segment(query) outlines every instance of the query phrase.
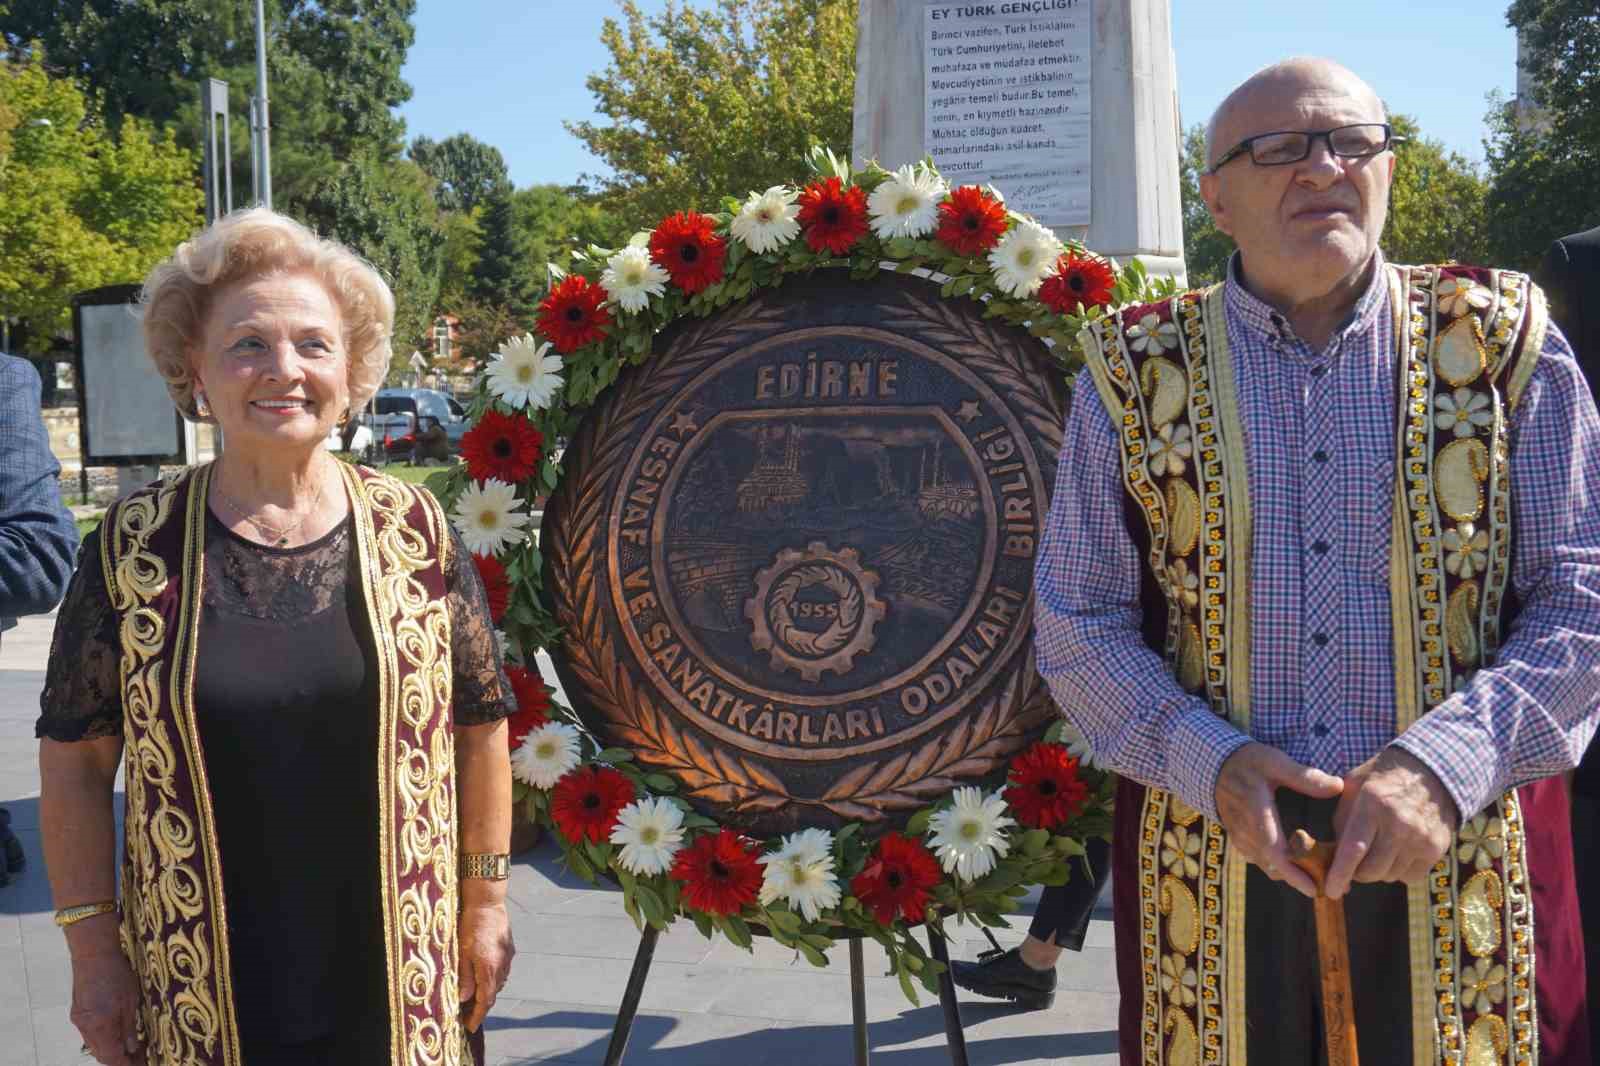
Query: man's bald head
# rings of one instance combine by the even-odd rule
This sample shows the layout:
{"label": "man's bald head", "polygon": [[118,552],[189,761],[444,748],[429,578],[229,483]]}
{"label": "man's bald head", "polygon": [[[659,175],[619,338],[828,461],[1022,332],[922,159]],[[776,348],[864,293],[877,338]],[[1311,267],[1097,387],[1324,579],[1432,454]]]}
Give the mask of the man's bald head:
{"label": "man's bald head", "polygon": [[1380,122],[1387,121],[1386,111],[1381,99],[1371,87],[1347,68],[1332,60],[1313,57],[1294,57],[1277,62],[1257,72],[1232,91],[1215,110],[1206,128],[1206,158],[1208,167],[1214,165],[1218,157],[1240,141],[1255,133],[1268,131],[1243,129],[1260,102],[1318,90],[1362,100],[1370,104],[1370,121]]}

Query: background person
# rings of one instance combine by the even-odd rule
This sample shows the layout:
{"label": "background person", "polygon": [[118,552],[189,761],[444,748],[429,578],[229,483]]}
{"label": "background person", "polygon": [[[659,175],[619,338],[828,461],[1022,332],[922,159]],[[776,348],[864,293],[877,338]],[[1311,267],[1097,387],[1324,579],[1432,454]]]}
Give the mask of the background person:
{"label": "background person", "polygon": [[[1600,226],[1553,242],[1542,263],[1538,278],[1550,296],[1551,315],[1570,340],[1596,402],[1600,404]],[[1592,742],[1572,778],[1572,819],[1578,900],[1582,916],[1587,977],[1588,1011],[1591,1044],[1600,1038],[1600,850],[1591,844],[1600,838],[1600,751]]]}
{"label": "background person", "polygon": [[[184,416],[217,422],[228,444],[220,459],[125,496],[91,537],[59,618],[40,707],[41,823],[51,885],[72,958],[72,1019],[98,1061],[163,1066],[459,1063],[482,1054],[481,1035],[468,1046],[506,977],[513,950],[503,896],[511,778],[503,718],[512,708],[480,579],[428,492],[333,459],[324,447],[336,420],[371,397],[389,366],[393,298],[374,270],[347,250],[272,212],[256,208],[226,216],[151,271],[144,293],[146,346]],[[120,758],[126,767],[126,846],[118,877],[111,791]]]}
{"label": "background person", "polygon": [[1123,1062],[1244,1061],[1310,1066],[1324,1056],[1309,877],[1290,862],[1288,832],[1298,826],[1339,840],[1326,894],[1344,900],[1362,1061],[1590,1064],[1564,773],[1575,765],[1595,730],[1600,672],[1600,418],[1568,346],[1526,277],[1492,270],[1391,267],[1379,252],[1395,160],[1380,98],[1345,68],[1325,60],[1294,59],[1266,68],[1233,91],[1212,120],[1202,194],[1216,222],[1239,246],[1224,286],[1125,312],[1084,335],[1087,370],[1079,377],[1036,578],[1038,662],[1060,706],[1120,781],[1112,843]]}
{"label": "background person", "polygon": [[[0,353],[0,641],[20,616],[48,612],[59,602],[69,579],[78,543],[75,521],[62,502],[58,482],[60,467],[52,452],[41,414],[41,378],[32,365],[24,359]],[[10,828],[9,813],[0,807],[0,887],[26,866],[21,843]]]}

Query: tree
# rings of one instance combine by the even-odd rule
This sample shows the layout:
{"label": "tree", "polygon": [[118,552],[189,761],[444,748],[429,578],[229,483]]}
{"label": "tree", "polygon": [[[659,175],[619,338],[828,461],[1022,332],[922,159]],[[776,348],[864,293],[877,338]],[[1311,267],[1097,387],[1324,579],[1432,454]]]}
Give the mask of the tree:
{"label": "tree", "polygon": [[314,188],[303,209],[308,222],[325,235],[349,245],[376,266],[391,288],[397,301],[393,340],[396,366],[402,366],[411,349],[422,347],[434,315],[439,289],[445,235],[431,193],[432,181],[410,161],[387,161],[368,157],[349,162]]}
{"label": "tree", "polygon": [[434,192],[435,201],[442,210],[469,212],[497,194],[509,192],[512,188],[504,158],[499,150],[465,133],[460,133],[438,142],[419,136],[412,144],[408,152],[410,159],[439,183]]}
{"label": "tree", "polygon": [[568,128],[615,173],[595,179],[607,207],[618,213],[628,231],[650,227],[671,210],[714,208],[719,198],[792,180],[798,162],[814,142],[847,151],[851,140],[856,42],[856,3],[851,0],[718,0],[710,10],[669,2],[660,14],[647,20],[633,0],[622,0],[622,23],[607,18],[601,38],[611,55],[610,66],[586,81],[600,111],[612,124],[568,123]]}
{"label": "tree", "polygon": [[514,199],[513,223],[526,259],[534,268],[536,281],[541,285],[545,282],[545,264],[554,263],[565,270],[569,265],[573,248],[595,244],[604,247],[617,247],[625,243],[636,228],[606,208],[603,202],[585,194],[581,187],[541,184],[519,190]]}
{"label": "tree", "polygon": [[1204,125],[1197,124],[1186,132],[1180,162],[1180,201],[1184,228],[1185,262],[1189,284],[1196,287],[1220,282],[1225,278],[1228,259],[1236,247],[1231,237],[1217,228],[1199,190],[1199,177],[1207,167]]}
{"label": "tree", "polygon": [[1395,174],[1391,189],[1388,221],[1380,243],[1388,259],[1400,263],[1431,263],[1458,262],[1478,265],[1489,261],[1485,214],[1486,182],[1474,164],[1458,153],[1448,151],[1440,141],[1423,136],[1414,118],[1399,113],[1389,118],[1396,133],[1408,139],[1396,148]]}
{"label": "tree", "polygon": [[[1458,153],[1448,151],[1440,141],[1423,136],[1415,120],[1404,114],[1392,114],[1389,119],[1397,134],[1407,139],[1395,148],[1396,162],[1387,222],[1379,244],[1388,259],[1399,263],[1486,262],[1489,256],[1484,206],[1488,186],[1473,164]],[[1206,166],[1205,127],[1196,124],[1186,134],[1180,168],[1180,188],[1185,238],[1185,255],[1190,283],[1199,286],[1224,279],[1228,260],[1236,246],[1231,238],[1217,228],[1199,193],[1199,176]]]}
{"label": "tree", "polygon": [[458,212],[443,212],[439,221],[444,240],[440,252],[441,266],[437,312],[459,314],[469,298],[474,284],[483,242],[483,234],[477,220],[477,212]]}
{"label": "tree", "polygon": [[159,135],[148,122],[131,118],[114,133],[108,131],[99,112],[72,81],[49,75],[42,55],[34,54],[24,62],[0,63],[0,128],[12,127],[9,137],[0,137],[0,315],[27,321],[25,350],[44,352],[52,334],[69,328],[72,293],[108,284],[137,282],[200,224],[203,195],[194,180],[195,156],[177,145],[170,131]]}
{"label": "tree", "polygon": [[[107,120],[116,127],[125,115],[175,129],[181,146],[199,148],[202,130],[197,85],[206,76],[229,81],[235,189],[250,189],[248,100],[255,87],[254,10],[253,0],[13,0],[8,10],[0,10],[0,45],[18,55],[29,55],[38,41],[52,61],[101,101]],[[275,200],[295,205],[343,162],[364,154],[392,160],[402,150],[403,122],[391,111],[412,94],[399,73],[414,35],[411,22],[416,0],[266,0]]]}
{"label": "tree", "polygon": [[1592,0],[1515,0],[1508,9],[1507,22],[1519,31],[1524,50],[1522,60],[1535,86],[1531,100],[1492,99],[1488,121],[1491,131],[1485,147],[1491,181],[1487,198],[1488,238],[1495,263],[1530,270],[1554,239],[1600,221],[1600,16]]}
{"label": "tree", "polygon": [[513,192],[508,186],[492,193],[484,203],[481,214],[482,243],[471,295],[482,302],[515,308],[527,307],[538,285],[534,267],[526,257],[525,242],[519,240],[514,224]]}

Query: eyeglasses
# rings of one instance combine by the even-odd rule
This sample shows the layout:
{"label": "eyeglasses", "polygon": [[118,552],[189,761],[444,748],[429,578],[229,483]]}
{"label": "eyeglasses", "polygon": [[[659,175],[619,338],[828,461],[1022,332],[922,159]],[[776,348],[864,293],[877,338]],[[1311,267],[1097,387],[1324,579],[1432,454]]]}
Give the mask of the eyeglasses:
{"label": "eyeglasses", "polygon": [[1388,123],[1364,123],[1344,126],[1322,131],[1279,131],[1260,134],[1243,140],[1217,160],[1206,173],[1214,174],[1234,159],[1247,153],[1254,164],[1260,166],[1279,166],[1297,163],[1307,158],[1317,140],[1325,140],[1332,155],[1343,158],[1362,158],[1377,155],[1406,140],[1403,136],[1395,135]]}

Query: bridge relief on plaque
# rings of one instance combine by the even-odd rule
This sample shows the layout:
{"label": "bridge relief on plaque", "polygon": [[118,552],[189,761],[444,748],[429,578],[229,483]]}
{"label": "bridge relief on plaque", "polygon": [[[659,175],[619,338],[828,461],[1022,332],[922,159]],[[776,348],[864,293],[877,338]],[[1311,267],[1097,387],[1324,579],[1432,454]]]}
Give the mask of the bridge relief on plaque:
{"label": "bridge relief on plaque", "polygon": [[[788,302],[771,297],[679,336],[668,356],[636,369],[568,452],[576,498],[553,501],[546,521],[556,547],[554,593],[579,687],[598,707],[601,727],[635,748],[639,759],[678,771],[695,757],[747,779],[759,797],[713,788],[713,795],[759,810],[809,802],[858,766],[907,759],[937,777],[942,737],[967,725],[947,755],[968,770],[1002,761],[1046,713],[1031,657],[1032,570],[1059,438],[1060,392],[1033,339],[980,322],[977,312],[904,299],[918,290],[895,277],[885,307],[842,298]],[[588,582],[563,580],[563,544],[589,536],[572,521],[589,512],[602,545],[591,544],[594,606],[570,603]],[[972,726],[987,711],[992,727],[980,744]],[[988,753],[963,763],[963,742]],[[916,789],[885,804],[906,807]]]}

